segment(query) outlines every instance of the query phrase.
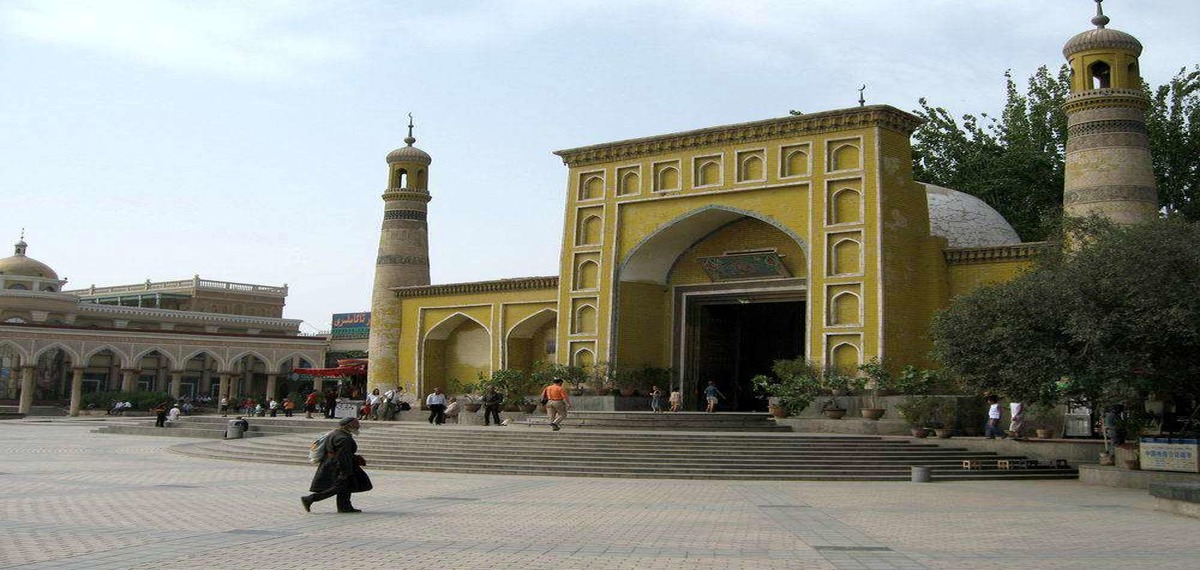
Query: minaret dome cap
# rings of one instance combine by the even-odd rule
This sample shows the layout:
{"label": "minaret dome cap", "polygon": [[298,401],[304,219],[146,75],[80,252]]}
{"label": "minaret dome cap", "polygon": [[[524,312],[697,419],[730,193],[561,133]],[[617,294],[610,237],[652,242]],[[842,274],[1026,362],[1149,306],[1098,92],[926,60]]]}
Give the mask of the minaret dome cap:
{"label": "minaret dome cap", "polygon": [[1068,59],[1073,55],[1080,52],[1101,49],[1114,49],[1132,52],[1135,57],[1140,56],[1143,46],[1134,36],[1118,30],[1110,29],[1106,27],[1110,20],[1102,11],[1101,0],[1097,0],[1097,13],[1090,21],[1097,28],[1077,34],[1066,43],[1063,49],[1064,57]]}
{"label": "minaret dome cap", "polygon": [[429,154],[413,145],[416,141],[413,135],[413,129],[412,114],[409,113],[408,135],[404,139],[406,146],[394,150],[388,154],[386,160],[388,164],[404,162],[428,165],[432,162]]}

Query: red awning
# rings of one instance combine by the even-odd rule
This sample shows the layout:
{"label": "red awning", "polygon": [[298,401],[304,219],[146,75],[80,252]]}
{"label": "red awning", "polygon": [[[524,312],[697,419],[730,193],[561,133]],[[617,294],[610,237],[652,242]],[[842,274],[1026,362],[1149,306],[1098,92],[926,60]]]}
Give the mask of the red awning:
{"label": "red awning", "polygon": [[305,375],[325,377],[342,377],[366,374],[366,366],[340,366],[335,368],[299,368],[293,369],[294,373]]}

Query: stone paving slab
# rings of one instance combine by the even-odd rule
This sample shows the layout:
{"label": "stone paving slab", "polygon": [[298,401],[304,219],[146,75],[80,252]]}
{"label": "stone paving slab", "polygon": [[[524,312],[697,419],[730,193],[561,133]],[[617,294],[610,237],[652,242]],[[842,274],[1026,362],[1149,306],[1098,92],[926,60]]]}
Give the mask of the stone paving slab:
{"label": "stone paving slab", "polygon": [[0,568],[176,569],[205,568],[460,568],[599,569],[736,568],[771,569],[1154,568],[1200,568],[1200,550],[1195,546],[1200,520],[1155,511],[1153,499],[1145,491],[1085,486],[1073,481],[942,482],[927,484],[900,482],[758,482],[462,475],[385,471],[372,472],[375,490],[354,497],[362,515],[336,515],[332,500],[316,504],[312,514],[303,513],[298,500],[311,479],[312,467],[209,460],[168,453],[166,447],[184,440],[145,436],[92,434],[90,424],[66,419],[47,422],[11,421],[0,424],[0,483],[7,492],[0,499]]}

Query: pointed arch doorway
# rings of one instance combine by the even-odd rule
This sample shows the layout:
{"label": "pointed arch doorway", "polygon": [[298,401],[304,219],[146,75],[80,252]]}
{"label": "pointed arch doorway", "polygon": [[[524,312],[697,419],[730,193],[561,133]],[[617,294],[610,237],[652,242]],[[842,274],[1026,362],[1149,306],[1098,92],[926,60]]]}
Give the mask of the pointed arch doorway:
{"label": "pointed arch doorway", "polygon": [[754,393],[750,379],[759,374],[770,375],[775,360],[796,358],[805,354],[806,297],[803,290],[783,291],[762,291],[743,287],[736,291],[682,290],[677,292],[679,312],[676,321],[681,323],[678,332],[677,355],[681,383],[689,409],[702,409],[704,405],[703,392],[710,380],[715,382],[725,397],[720,406],[720,411],[766,411],[766,401]]}

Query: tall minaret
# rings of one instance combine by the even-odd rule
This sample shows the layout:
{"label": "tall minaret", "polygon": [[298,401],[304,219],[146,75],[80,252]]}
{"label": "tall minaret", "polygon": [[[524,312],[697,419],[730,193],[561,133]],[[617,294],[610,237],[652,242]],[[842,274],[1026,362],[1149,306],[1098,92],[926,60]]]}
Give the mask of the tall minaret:
{"label": "tall minaret", "polygon": [[1131,224],[1154,219],[1159,211],[1145,116],[1149,101],[1142,89],[1138,66],[1142,45],[1132,35],[1104,27],[1111,21],[1102,12],[1101,0],[1097,0],[1097,13],[1091,21],[1097,28],[1077,34],[1067,42],[1062,51],[1070,66],[1070,93],[1063,106],[1068,123],[1065,163],[1064,215],[1076,217],[1098,214],[1120,224]]}
{"label": "tall minaret", "polygon": [[404,140],[406,145],[387,154],[388,174],[387,190],[383,193],[384,213],[377,257],[371,308],[372,312],[369,341],[368,389],[381,388],[385,390],[398,385],[409,391],[415,390],[415,378],[398,369],[401,314],[399,303],[391,289],[402,286],[425,285],[430,284],[427,230],[427,203],[431,200],[427,186],[430,155],[414,146],[412,115],[409,114],[408,136]]}

